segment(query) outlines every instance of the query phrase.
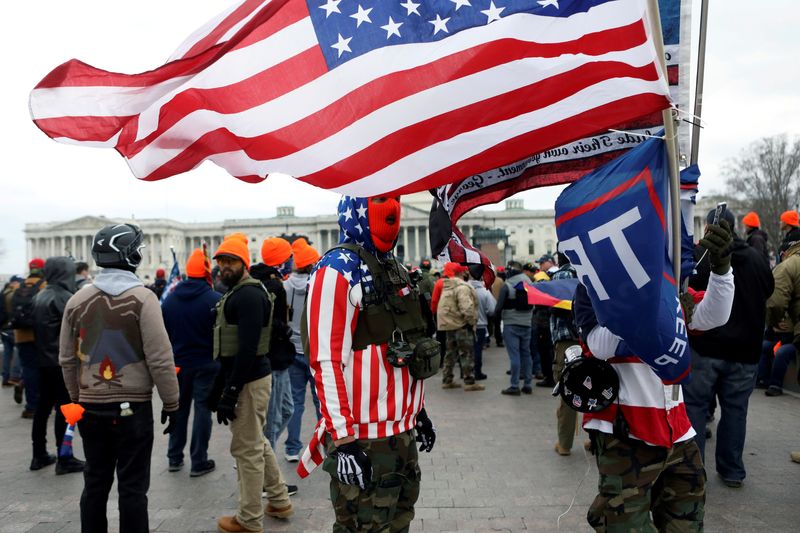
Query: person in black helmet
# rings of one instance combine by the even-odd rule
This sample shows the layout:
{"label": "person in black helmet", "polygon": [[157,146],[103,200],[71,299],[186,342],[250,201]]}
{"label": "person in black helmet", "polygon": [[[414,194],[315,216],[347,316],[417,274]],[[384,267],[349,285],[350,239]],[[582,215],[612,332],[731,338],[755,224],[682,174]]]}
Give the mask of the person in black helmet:
{"label": "person in black helmet", "polygon": [[103,269],[92,284],[75,293],[66,304],[59,341],[59,360],[70,399],[84,406],[85,412],[79,424],[86,460],[83,491],[80,502],[82,533],[107,532],[106,505],[116,470],[119,496],[120,533],[143,533],[148,531],[147,493],[150,481],[150,466],[154,436],[151,396],[154,383],[163,403],[161,422],[168,423],[165,434],[172,431],[179,400],[179,391],[171,345],[164,324],[158,299],[134,273],[142,259],[143,235],[139,227],[129,224],[118,224],[101,229],[93,240],[92,255],[97,265]]}

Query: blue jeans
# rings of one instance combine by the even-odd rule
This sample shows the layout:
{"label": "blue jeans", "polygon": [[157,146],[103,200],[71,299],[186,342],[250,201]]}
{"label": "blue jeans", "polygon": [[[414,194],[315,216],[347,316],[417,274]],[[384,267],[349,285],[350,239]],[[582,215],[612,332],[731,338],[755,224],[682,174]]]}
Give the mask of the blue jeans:
{"label": "blue jeans", "polygon": [[285,446],[286,455],[297,455],[302,451],[303,443],[300,438],[302,419],[304,413],[306,388],[310,385],[313,401],[316,411],[317,420],[321,419],[320,404],[316,392],[314,380],[306,357],[302,354],[296,354],[293,362],[289,369],[294,410],[288,425],[288,434]]}
{"label": "blue jeans", "polygon": [[294,411],[294,408],[289,370],[287,369],[272,372],[272,389],[268,406],[264,434],[274,450],[278,439],[281,434],[287,427]]}
{"label": "blue jeans", "polygon": [[2,379],[4,383],[11,379],[19,380],[21,377],[21,369],[19,363],[19,358],[14,356],[15,343],[14,342],[13,332],[7,331],[2,333],[3,353]]}
{"label": "blue jeans", "polygon": [[16,345],[20,363],[22,368],[22,375],[24,383],[25,397],[26,401],[25,410],[35,411],[37,407],[39,395],[39,384],[40,380],[38,362],[38,355],[34,342],[24,342]]}
{"label": "blue jeans", "polygon": [[474,375],[477,376],[482,374],[482,354],[487,338],[487,328],[485,327],[477,327],[476,331],[474,349]]}
{"label": "blue jeans", "polygon": [[692,357],[693,364],[692,379],[683,389],[687,413],[697,434],[695,439],[704,457],[705,437],[705,429],[708,418],[709,405],[713,397],[717,396],[721,413],[717,429],[715,457],[717,471],[723,478],[733,480],[742,480],[747,477],[742,458],[746,434],[746,422],[749,399],[755,384],[757,365],[737,363],[700,356],[693,352]]}
{"label": "blue jeans", "polygon": [[538,348],[538,335],[534,334],[535,326],[531,328],[530,346],[530,350],[532,362],[532,374],[538,374],[542,372],[542,368],[541,359]]}
{"label": "blue jeans", "polygon": [[795,360],[797,351],[793,344],[785,344],[780,347],[775,354],[772,363],[771,372],[768,376],[767,382],[769,386],[777,387],[782,389],[785,376],[792,361]]}
{"label": "blue jeans", "polygon": [[511,373],[510,386],[518,389],[521,376],[525,386],[531,386],[532,378],[532,363],[530,351],[531,335],[531,327],[515,325],[506,325],[503,330],[503,335],[511,366]]}
{"label": "blue jeans", "polygon": [[180,464],[184,458],[184,449],[187,439],[188,421],[191,408],[194,404],[194,414],[190,447],[191,470],[199,470],[208,459],[207,451],[213,425],[210,411],[207,404],[211,390],[219,369],[219,363],[215,362],[195,368],[182,368],[178,376],[180,395],[175,429],[169,436],[168,452],[167,456],[170,464]]}

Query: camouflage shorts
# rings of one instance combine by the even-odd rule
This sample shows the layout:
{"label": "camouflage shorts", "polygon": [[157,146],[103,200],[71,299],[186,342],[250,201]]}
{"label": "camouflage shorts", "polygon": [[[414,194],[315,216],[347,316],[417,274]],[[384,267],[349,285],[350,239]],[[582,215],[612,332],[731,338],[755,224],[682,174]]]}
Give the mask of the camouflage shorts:
{"label": "camouflage shorts", "polygon": [[331,475],[331,497],[336,517],[333,532],[348,532],[383,533],[407,532],[414,515],[414,507],[419,495],[421,474],[418,464],[418,456],[413,430],[398,435],[382,439],[361,440],[356,441],[371,459],[373,470],[372,484],[363,492],[359,487],[340,483],[336,476],[336,460],[329,455],[335,448],[328,437],[325,444],[328,456],[323,463],[323,469]]}
{"label": "camouflage shorts", "polygon": [[474,331],[470,328],[461,328],[456,330],[446,331],[446,350],[444,358],[443,375],[443,382],[448,383],[452,382],[454,378],[454,368],[457,360],[460,361],[461,367],[462,377],[465,383],[470,384],[474,383],[474,352],[475,336]]}
{"label": "camouflage shorts", "polygon": [[652,532],[657,531],[690,532],[703,531],[706,476],[699,449],[694,439],[676,444],[672,449],[647,445],[642,442],[629,439],[621,440],[608,434],[598,433],[596,437],[599,477],[599,492],[589,509],[587,517],[589,523],[597,532]]}

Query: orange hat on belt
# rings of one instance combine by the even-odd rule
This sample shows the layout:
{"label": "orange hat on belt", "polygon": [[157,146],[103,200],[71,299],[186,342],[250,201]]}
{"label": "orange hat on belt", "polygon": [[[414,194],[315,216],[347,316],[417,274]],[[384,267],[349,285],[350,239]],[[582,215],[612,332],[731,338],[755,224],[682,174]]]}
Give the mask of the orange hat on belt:
{"label": "orange hat on belt", "polygon": [[204,278],[211,272],[210,264],[201,248],[195,248],[186,263],[186,273],[189,278]]}
{"label": "orange hat on belt", "polygon": [[800,216],[797,211],[790,210],[782,213],[780,217],[780,221],[790,226],[796,227],[800,227]]}
{"label": "orange hat on belt", "polygon": [[293,242],[291,246],[294,257],[295,266],[298,268],[304,268],[314,264],[320,259],[320,255],[317,250],[310,246],[304,238],[299,238]]}
{"label": "orange hat on belt", "polygon": [[224,239],[214,254],[213,258],[215,259],[222,255],[231,256],[240,259],[244,264],[249,271],[250,265],[250,261],[249,250],[246,236],[240,233],[231,235]]}
{"label": "orange hat on belt", "polygon": [[292,256],[292,248],[288,241],[282,238],[276,237],[272,237],[264,240],[261,247],[261,256],[263,261],[266,265],[274,267],[284,264]]}
{"label": "orange hat on belt", "polygon": [[743,218],[742,222],[746,226],[754,228],[759,228],[761,224],[760,219],[757,213],[752,211],[746,214]]}

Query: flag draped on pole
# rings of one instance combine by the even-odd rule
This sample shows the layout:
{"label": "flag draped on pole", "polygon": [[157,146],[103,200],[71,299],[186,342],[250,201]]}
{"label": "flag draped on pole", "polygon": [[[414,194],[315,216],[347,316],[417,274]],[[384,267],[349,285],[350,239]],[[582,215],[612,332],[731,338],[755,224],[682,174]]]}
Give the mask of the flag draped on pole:
{"label": "flag draped on pole", "polygon": [[669,221],[668,165],[664,139],[651,139],[568,187],[556,201],[556,221],[559,249],[569,257],[589,295],[599,323],[624,340],[621,355],[635,355],[654,369],[657,375],[667,383],[680,381],[687,376],[691,356],[688,347],[688,333],[677,294],[669,253],[671,246],[668,229]]}
{"label": "flag draped on pole", "polygon": [[[656,131],[663,127],[663,116],[657,111],[615,126],[619,131],[603,131],[581,139],[572,139],[566,144],[535,154],[488,171],[456,180],[437,189],[435,195],[450,215],[450,225],[455,226],[463,214],[483,205],[496,203],[519,192],[538,187],[570,183],[637,146]],[[659,6],[671,97],[679,109],[689,109],[689,73],[691,14],[691,0],[659,0]],[[687,153],[689,128],[687,123],[679,131],[681,153]],[[457,247],[461,243],[454,241],[447,248]],[[438,224],[444,223],[440,218]]]}
{"label": "flag draped on pole", "polygon": [[181,277],[179,265],[176,254],[174,249],[171,249],[173,260],[173,264],[168,278],[167,283],[161,296],[161,302],[163,303],[174,290],[181,280]]}
{"label": "flag draped on pole", "polygon": [[50,137],[65,142],[116,148],[139,179],[157,180],[188,171],[209,159],[243,181],[256,182],[277,171],[317,186],[356,196],[421,191],[505,166],[567,143],[663,110],[670,104],[667,78],[659,67],[648,24],[644,0],[474,1],[431,0],[374,2],[368,9],[354,0],[244,0],[193,34],[163,67],[137,75],[114,74],[72,59],[46,76],[31,93],[30,108],[35,123]]}

